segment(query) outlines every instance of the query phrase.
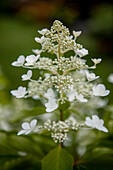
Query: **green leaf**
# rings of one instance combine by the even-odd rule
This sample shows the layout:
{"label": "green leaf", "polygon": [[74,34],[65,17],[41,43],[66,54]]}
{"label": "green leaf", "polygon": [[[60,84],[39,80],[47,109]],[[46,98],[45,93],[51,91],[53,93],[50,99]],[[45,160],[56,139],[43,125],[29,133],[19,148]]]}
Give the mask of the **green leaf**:
{"label": "green leaf", "polygon": [[72,170],[73,168],[73,157],[66,151],[60,147],[58,147],[54,149],[43,159],[42,164],[42,170]]}
{"label": "green leaf", "polygon": [[19,151],[24,152],[28,155],[30,154],[31,155],[35,155],[39,158],[41,159],[44,155],[44,153],[42,149],[38,144],[39,143],[35,143],[30,136],[18,136],[14,134],[9,134],[9,135],[4,133],[2,134],[1,132],[0,137],[0,155],[18,155],[18,153]]}
{"label": "green leaf", "polygon": [[44,107],[36,107],[31,110],[23,110],[21,114],[19,114],[15,120],[12,120],[16,122],[17,122],[22,119],[30,116],[35,116],[40,115],[46,113],[46,108]]}
{"label": "green leaf", "polygon": [[39,169],[37,170],[42,170],[41,165],[41,161],[36,158],[38,157],[30,156],[26,157],[22,156],[24,157],[18,156],[14,156],[11,155],[7,156],[3,156],[1,157],[0,155],[0,170],[18,170],[23,169],[30,170],[34,170]]}
{"label": "green leaf", "polygon": [[40,115],[46,113],[46,111],[45,107],[35,107],[35,108],[29,111],[25,111],[25,116],[35,116]]}

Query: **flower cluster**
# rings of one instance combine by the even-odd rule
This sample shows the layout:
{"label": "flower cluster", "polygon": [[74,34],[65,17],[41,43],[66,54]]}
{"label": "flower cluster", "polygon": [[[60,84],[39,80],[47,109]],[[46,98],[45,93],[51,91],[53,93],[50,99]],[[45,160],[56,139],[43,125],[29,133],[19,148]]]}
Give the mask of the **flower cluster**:
{"label": "flower cluster", "polygon": [[70,118],[64,121],[59,121],[57,122],[53,121],[53,122],[50,120],[46,120],[48,121],[44,123],[44,129],[45,129],[51,132],[51,135],[55,143],[56,142],[60,142],[60,143],[67,139],[68,137],[67,138],[67,133],[71,130],[77,130],[85,124],[81,123],[77,123],[75,119],[72,117],[70,117]]}
{"label": "flower cluster", "polygon": [[92,128],[95,128],[101,131],[108,132],[108,129],[103,126],[104,122],[101,118],[100,120],[99,117],[95,115],[93,115],[91,120],[89,117],[86,117],[86,121],[84,123],[80,123],[76,121],[74,117],[71,117],[64,121],[59,121],[57,122],[53,121],[53,122],[49,119],[42,125],[40,125],[36,127],[37,121],[36,119],[32,120],[30,123],[24,122],[22,125],[23,130],[19,131],[18,134],[19,135],[25,134],[26,135],[30,133],[31,133],[31,131],[37,132],[38,131],[39,133],[43,131],[47,131],[51,133],[51,136],[56,144],[58,141],[59,143],[63,142],[68,139],[68,132],[71,130],[75,130],[75,131],[79,130],[79,129],[84,127],[85,125]]}
{"label": "flower cluster", "polygon": [[[94,61],[94,66],[90,67],[87,65],[85,60],[80,57],[82,57],[88,54],[88,50],[82,47],[82,45],[76,43],[76,38],[82,33],[73,31],[73,36],[70,35],[69,29],[64,26],[63,25],[60,21],[56,20],[57,21],[54,21],[53,25],[50,30],[46,29],[44,29],[38,32],[43,36],[40,38],[35,38],[36,42],[40,43],[42,47],[41,51],[40,49],[32,50],[38,55],[30,55],[25,58],[22,54],[16,61],[11,64],[14,66],[21,66],[25,68],[32,69],[39,69],[49,71],[49,76],[43,78],[41,77],[40,76],[38,80],[33,80],[32,77],[32,71],[28,70],[27,74],[22,75],[22,79],[23,81],[28,80],[30,81],[28,85],[28,89],[26,91],[26,88],[21,86],[16,90],[11,91],[12,94],[18,98],[28,97],[32,97],[36,99],[45,98],[45,94],[49,88],[54,88],[57,93],[58,98],[54,99],[55,100],[49,98],[49,100],[45,105],[47,109],[45,111],[50,112],[54,109],[58,108],[59,102],[60,100],[63,104],[66,100],[70,101],[87,102],[89,97],[96,96],[105,96],[109,94],[109,90],[105,90],[105,86],[101,84],[93,86],[92,80],[93,81],[99,78],[99,76],[97,76],[93,73],[88,72],[88,68],[96,68],[96,64],[100,63],[102,59],[92,59],[93,63]],[[74,80],[71,74],[70,75],[71,71],[77,71],[81,70],[85,73],[84,76],[87,77],[83,80],[77,79]],[[41,57],[41,53],[46,51],[50,53],[54,53],[57,57],[53,60],[47,57]],[[70,56],[69,58],[65,57],[64,58],[64,53],[71,50],[73,50],[75,54],[75,56]],[[55,107],[51,107],[54,103]],[[48,108],[50,105],[50,109],[48,109]]]}
{"label": "flower cluster", "polygon": [[[53,53],[57,55],[59,50],[60,50],[61,55],[66,52],[70,50],[70,49],[72,50],[76,49],[76,44],[72,36],[70,36],[70,34],[69,29],[64,26],[63,25],[60,21],[56,20],[57,21],[54,21],[53,25],[50,30],[46,30],[42,37],[40,38],[42,39],[36,38],[35,39],[37,42],[42,44],[42,49],[43,51],[47,51]],[[39,32],[39,33],[43,34],[40,32]]]}
{"label": "flower cluster", "polygon": [[[28,88],[20,86],[17,90],[12,90],[11,93],[18,98],[22,98],[31,97],[34,99],[39,99],[43,104],[46,108],[46,112],[52,112],[56,109],[60,111],[62,106],[67,102],[70,103],[69,106],[74,103],[87,103],[91,99],[101,96],[107,96],[110,91],[106,89],[103,84],[97,84],[96,81],[99,77],[89,70],[96,68],[96,65],[100,63],[102,59],[95,59],[97,58],[91,59],[94,65],[88,66],[83,58],[84,56],[88,55],[88,50],[81,45],[76,42],[77,37],[81,34],[81,31],[73,31],[73,35],[70,35],[69,29],[64,26],[59,20],[55,20],[50,30],[45,28],[38,31],[42,38],[36,37],[35,40],[36,42],[41,44],[41,49],[34,49],[33,51],[36,55],[29,55],[25,58],[22,54],[16,61],[11,64],[14,66],[26,68],[28,69],[26,74],[22,75],[22,81],[29,81]],[[67,132],[71,129],[77,130],[81,125],[72,120],[64,121],[60,120],[59,122],[55,122],[51,123],[50,121],[44,123],[44,127],[49,127],[50,131],[52,131],[52,137],[55,142],[61,142],[67,138]],[[37,69],[40,73],[38,80],[34,80],[33,77],[32,69]],[[54,56],[52,60],[50,57],[43,56],[44,52],[47,52]],[[65,54],[70,51],[73,51],[73,55],[69,56]],[[24,129],[24,133],[26,129],[23,125]],[[97,127],[96,125],[91,127]]]}

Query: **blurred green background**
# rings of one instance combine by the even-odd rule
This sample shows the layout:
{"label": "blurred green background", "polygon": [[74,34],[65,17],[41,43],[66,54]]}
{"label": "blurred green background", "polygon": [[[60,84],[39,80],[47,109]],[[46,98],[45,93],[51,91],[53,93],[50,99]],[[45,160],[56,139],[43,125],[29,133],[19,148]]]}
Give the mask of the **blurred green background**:
{"label": "blurred green background", "polygon": [[[102,58],[102,63],[100,63],[95,71],[95,73],[101,77],[102,81],[111,92],[109,96],[110,109],[108,105],[104,111],[103,110],[99,112],[104,115],[104,119],[106,124],[109,129],[109,134],[104,134],[96,131],[92,132],[92,131],[85,135],[83,131],[82,137],[78,138],[78,144],[77,141],[77,136],[76,137],[76,147],[74,143],[71,149],[69,148],[70,153],[76,151],[72,148],[75,148],[83,143],[84,146],[89,145],[84,159],[86,159],[85,161],[92,159],[94,164],[90,166],[90,164],[87,165],[87,170],[89,166],[92,170],[94,169],[92,167],[97,170],[103,170],[103,167],[99,169],[99,164],[96,168],[95,162],[98,160],[103,163],[103,160],[107,160],[105,170],[112,170],[108,167],[113,160],[113,105],[113,84],[110,84],[107,80],[108,75],[113,72],[113,53],[112,49],[113,31],[113,5],[110,0],[98,0],[92,1],[84,0],[86,1],[78,0],[6,0],[0,0],[0,66],[2,73],[2,75],[0,71],[0,84],[3,84],[4,88],[0,92],[0,104],[3,103],[3,104],[10,103],[14,106],[17,107],[12,109],[9,123],[14,126],[15,131],[9,132],[1,131],[0,136],[0,168],[2,170],[1,165],[4,165],[5,161],[5,170],[9,170],[18,169],[31,170],[38,169],[40,170],[41,164],[40,159],[36,159],[46,155],[50,150],[56,146],[52,140],[46,136],[36,135],[17,137],[17,129],[20,129],[20,125],[24,114],[21,110],[17,112],[17,108],[21,108],[22,105],[24,110],[28,107],[29,103],[25,103],[25,100],[19,103],[11,100],[10,90],[15,89],[21,85],[26,87],[27,83],[21,81],[21,75],[27,72],[25,69],[11,66],[12,62],[17,60],[18,56],[22,54],[26,56],[32,54],[32,49],[35,49],[39,47],[37,43],[33,39],[38,35],[37,30],[44,28],[50,28],[50,27],[55,19],[58,19],[64,23],[68,27],[72,34],[72,30],[78,31],[81,30],[82,34],[77,40],[78,43],[82,44],[85,48],[89,50],[89,55],[85,57],[90,66],[92,64],[90,60],[92,58]],[[21,152],[29,154],[25,158]],[[18,159],[17,152],[21,151],[19,154],[21,155]],[[4,114],[8,108],[4,108]],[[25,114],[26,117],[31,115],[29,114]],[[82,164],[79,169],[83,169]],[[35,104],[32,102],[31,107]],[[19,121],[15,122],[19,117]],[[32,116],[36,116],[37,111],[36,113]],[[84,140],[82,139],[84,134]],[[94,157],[90,157],[91,154]],[[13,162],[9,161],[13,159]],[[111,161],[109,164],[108,160]],[[0,86],[1,90],[3,88]],[[77,135],[79,135],[79,131]],[[8,118],[8,112],[7,115]]]}

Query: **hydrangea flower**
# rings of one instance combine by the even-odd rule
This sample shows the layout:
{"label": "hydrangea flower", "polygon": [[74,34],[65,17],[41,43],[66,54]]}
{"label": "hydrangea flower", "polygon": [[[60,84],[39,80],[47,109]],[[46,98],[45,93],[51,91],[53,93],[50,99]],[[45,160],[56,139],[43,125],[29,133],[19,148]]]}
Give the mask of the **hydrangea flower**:
{"label": "hydrangea flower", "polygon": [[90,59],[94,62],[95,65],[100,63],[102,60],[101,58],[96,59],[95,57],[94,59]]}
{"label": "hydrangea flower", "polygon": [[32,98],[35,100],[39,99],[40,98],[39,95],[34,95]]}
{"label": "hydrangea flower", "polygon": [[23,66],[23,65],[25,61],[25,57],[22,55],[20,55],[17,60],[18,61],[15,61],[11,64],[14,66],[19,66],[17,67],[22,66]]}
{"label": "hydrangea flower", "polygon": [[[96,97],[95,99],[97,103],[96,108],[102,108],[106,106],[108,102],[108,99],[104,99],[100,98],[97,99]],[[94,102],[94,99],[93,100]]]}
{"label": "hydrangea flower", "polygon": [[13,90],[12,89],[11,94],[17,98],[23,98],[27,93],[26,88],[21,86],[20,87],[19,86],[17,90]]}
{"label": "hydrangea flower", "polygon": [[45,28],[41,30],[38,30],[38,31],[41,35],[45,35],[45,34],[48,30],[49,29]]}
{"label": "hydrangea flower", "polygon": [[32,76],[32,71],[30,70],[28,70],[27,74],[22,75],[22,79],[23,81],[27,80],[31,80],[30,79]]}
{"label": "hydrangea flower", "polygon": [[88,55],[88,50],[87,50],[84,48],[80,49],[77,49],[76,54],[77,54],[81,57],[86,56],[84,55]]}
{"label": "hydrangea flower", "polygon": [[[109,94],[109,90],[105,90],[105,86],[101,84],[93,86],[92,81],[98,78],[94,73],[89,73],[87,69],[95,69],[97,64],[101,62],[101,59],[91,59],[95,63],[91,68],[86,64],[86,60],[80,58],[88,54],[88,50],[84,49],[82,45],[77,43],[76,39],[81,33],[81,31],[73,31],[73,35],[70,35],[69,29],[64,26],[59,20],[55,20],[50,30],[45,28],[37,32],[43,36],[40,38],[36,37],[35,40],[41,45],[41,49],[36,49],[32,51],[37,55],[30,55],[25,58],[21,55],[16,61],[11,64],[17,66],[21,66],[24,68],[30,69],[26,74],[22,75],[22,81],[29,80],[28,86],[26,91],[26,88],[21,86],[16,90],[11,91],[12,95],[16,96],[18,98],[27,97],[31,97],[34,99],[38,99],[44,104],[46,108],[46,112],[51,112],[58,108],[58,109],[60,116],[60,120],[56,122],[50,120],[46,122],[42,125],[38,126],[38,130],[47,130],[51,132],[52,139],[56,142],[62,142],[67,139],[67,133],[71,130],[77,130],[85,125],[82,122],[82,124],[71,118],[71,119],[64,121],[63,118],[63,107],[61,111],[58,107],[59,103],[64,104],[66,100],[69,101],[72,108],[75,107],[76,103],[80,102],[84,103],[88,101],[86,105],[90,105],[90,108],[93,108],[97,106],[94,101],[95,97],[97,102],[101,105],[98,101],[96,96],[105,96]],[[86,118],[86,124],[91,127],[96,128],[100,130],[107,131],[107,130],[103,125],[103,121],[93,115],[92,120],[90,118]],[[25,122],[22,125],[22,130],[17,135],[24,134],[29,134],[35,127],[37,120],[34,120],[29,123]],[[40,76],[36,80],[31,79],[32,73],[31,69],[38,69],[38,72],[40,72]],[[43,52],[47,52],[54,55],[54,59],[49,57],[43,57]],[[64,56],[70,50],[74,52],[72,56]],[[90,102],[90,97],[91,99],[94,102]],[[45,99],[47,101],[45,104]]]}
{"label": "hydrangea flower", "polygon": [[53,88],[49,88],[47,91],[47,94],[46,92],[44,96],[48,99],[52,99],[53,98],[54,100],[55,96],[55,95],[52,89]]}
{"label": "hydrangea flower", "polygon": [[70,102],[74,100],[75,98],[75,90],[71,90],[71,92],[67,94],[68,97]]}
{"label": "hydrangea flower", "polygon": [[100,77],[98,76],[97,76],[93,73],[89,73],[87,70],[86,75],[86,77],[88,81],[92,81]]}
{"label": "hydrangea flower", "polygon": [[33,131],[37,123],[37,120],[35,119],[33,119],[30,123],[24,122],[22,125],[23,130],[19,131],[17,135],[22,135],[23,134],[27,135],[28,134],[32,131]]}
{"label": "hydrangea flower", "polygon": [[103,126],[104,122],[102,119],[98,119],[100,118],[96,115],[94,115],[93,114],[92,119],[90,117],[86,117],[86,119],[85,124],[90,127],[95,128],[101,131],[108,132],[108,129],[107,128]]}
{"label": "hydrangea flower", "polygon": [[113,83],[113,73],[111,73],[108,77],[108,81],[111,83]]}
{"label": "hydrangea flower", "polygon": [[45,39],[45,37],[43,35],[41,38],[35,37],[35,41],[39,43],[42,43]]}
{"label": "hydrangea flower", "polygon": [[40,56],[41,55],[34,56],[36,55],[31,55],[27,56],[25,60],[26,60],[27,63],[24,64],[27,66],[34,65],[36,61],[37,61]]}
{"label": "hydrangea flower", "polygon": [[50,99],[48,102],[48,103],[45,104],[46,110],[47,112],[51,112],[58,108],[58,104],[56,103],[54,99]]}
{"label": "hydrangea flower", "polygon": [[74,34],[75,40],[79,35],[80,37],[81,31],[73,31],[73,36]]}
{"label": "hydrangea flower", "polygon": [[79,94],[73,89],[74,90],[70,90],[72,91],[66,95],[68,96],[70,102],[74,100],[76,97],[77,101],[82,102],[87,102],[88,100],[84,98],[85,97],[81,94]]}
{"label": "hydrangea flower", "polygon": [[92,88],[93,91],[93,95],[96,96],[106,96],[111,92],[109,90],[105,90],[105,86],[102,84],[98,84],[97,86],[93,86],[93,90]]}
{"label": "hydrangea flower", "polygon": [[31,50],[37,55],[39,55],[42,51],[43,50],[36,49]]}
{"label": "hydrangea flower", "polygon": [[75,92],[76,99],[80,102],[87,102],[88,100],[84,98],[85,97],[81,94],[77,94],[79,93]]}

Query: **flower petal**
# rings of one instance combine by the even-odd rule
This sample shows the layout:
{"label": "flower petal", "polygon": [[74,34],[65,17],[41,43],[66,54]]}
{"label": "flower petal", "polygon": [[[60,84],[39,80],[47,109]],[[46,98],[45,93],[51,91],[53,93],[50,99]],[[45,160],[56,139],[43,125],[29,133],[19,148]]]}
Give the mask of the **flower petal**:
{"label": "flower petal", "polygon": [[25,134],[26,130],[22,130],[18,132],[17,135],[20,135]]}
{"label": "flower petal", "polygon": [[22,124],[22,128],[25,130],[31,129],[30,128],[30,127],[29,123],[25,122]]}
{"label": "flower petal", "polygon": [[85,124],[90,127],[94,127],[93,122],[90,118],[91,117],[86,117],[86,119]]}
{"label": "flower petal", "polygon": [[107,96],[110,92],[109,90],[106,90],[103,96]]}
{"label": "flower petal", "polygon": [[30,124],[31,129],[32,129],[36,126],[37,122],[37,120],[35,119],[31,121]]}
{"label": "flower petal", "polygon": [[26,130],[25,135],[26,135],[30,133],[31,133],[32,130],[31,129],[27,131]]}
{"label": "flower petal", "polygon": [[102,131],[106,132],[107,134],[108,130],[107,128],[103,126]]}
{"label": "flower petal", "polygon": [[92,118],[92,119],[95,123],[99,121],[99,117],[97,115],[93,115]]}

